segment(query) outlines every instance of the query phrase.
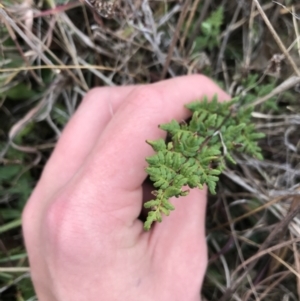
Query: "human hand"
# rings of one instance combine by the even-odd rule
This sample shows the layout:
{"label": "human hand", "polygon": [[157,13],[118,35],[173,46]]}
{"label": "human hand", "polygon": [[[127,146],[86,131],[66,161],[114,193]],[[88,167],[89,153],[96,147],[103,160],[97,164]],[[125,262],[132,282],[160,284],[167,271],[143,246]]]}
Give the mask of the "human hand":
{"label": "human hand", "polygon": [[195,75],[177,78],[150,85],[93,89],[87,94],[79,108],[66,127],[23,213],[23,230],[30,263],[33,282],[40,301],[91,301],[95,300],[112,301],[123,300],[200,301],[200,291],[207,263],[207,250],[205,236],[206,189],[201,190],[193,189],[185,199],[171,199],[176,208],[169,217],[165,217],[162,224],[155,224],[149,232],[144,232],[142,222],[138,219],[143,203],[143,183],[146,177],[145,168],[147,166],[145,158],[153,153],[150,146],[145,143],[146,138],[152,140],[163,137],[164,132],[158,129],[158,124],[169,122],[171,119],[184,120],[190,115],[183,105],[206,95],[210,97],[217,93],[220,101],[230,98],[210,80],[203,76]]}

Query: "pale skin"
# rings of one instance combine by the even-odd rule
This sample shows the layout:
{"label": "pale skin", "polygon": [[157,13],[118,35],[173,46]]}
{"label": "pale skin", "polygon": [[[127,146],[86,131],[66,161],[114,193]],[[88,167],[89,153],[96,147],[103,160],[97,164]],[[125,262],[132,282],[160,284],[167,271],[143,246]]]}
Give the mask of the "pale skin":
{"label": "pale skin", "polygon": [[138,218],[141,211],[143,199],[143,183],[146,177],[145,168],[145,158],[154,152],[145,142],[146,138],[152,140],[164,137],[165,133],[156,126],[174,119],[181,121],[189,117],[189,113],[183,105],[206,95],[210,97],[217,93],[220,101],[230,98],[208,78],[200,75],[192,75],[143,86],[114,87],[96,88],[89,92],[66,127],[27,204],[23,214],[23,230],[30,263],[32,277],[39,301],[117,301],[122,300],[199,301],[201,287],[207,266],[207,250],[205,236],[206,190],[193,189],[187,197],[171,200],[176,208],[169,217],[164,217],[162,224],[155,224],[149,232],[143,231],[143,224]]}

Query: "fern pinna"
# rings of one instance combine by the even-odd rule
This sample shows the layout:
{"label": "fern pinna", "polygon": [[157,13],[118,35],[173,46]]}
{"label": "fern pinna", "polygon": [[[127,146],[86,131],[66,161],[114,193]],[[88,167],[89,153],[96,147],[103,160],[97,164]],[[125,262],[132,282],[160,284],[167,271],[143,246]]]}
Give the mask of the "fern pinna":
{"label": "fern pinna", "polygon": [[150,209],[144,225],[145,230],[149,230],[153,222],[162,222],[162,214],[167,216],[175,209],[169,200],[172,197],[188,196],[189,190],[184,190],[183,186],[202,189],[204,184],[206,184],[210,192],[215,194],[216,184],[222,171],[224,171],[226,160],[235,163],[232,154],[235,151],[242,152],[253,156],[262,160],[261,150],[256,141],[264,136],[264,134],[255,132],[255,125],[250,122],[252,109],[245,109],[241,108],[237,109],[238,99],[220,103],[215,96],[210,102],[206,97],[201,101],[191,103],[185,106],[193,113],[191,119],[187,122],[179,123],[173,119],[170,123],[160,125],[159,127],[168,133],[170,143],[162,139],[154,141],[145,141],[157,152],[152,156],[145,159],[149,165],[146,169],[156,190],[152,192],[154,198],[144,204],[144,207]]}

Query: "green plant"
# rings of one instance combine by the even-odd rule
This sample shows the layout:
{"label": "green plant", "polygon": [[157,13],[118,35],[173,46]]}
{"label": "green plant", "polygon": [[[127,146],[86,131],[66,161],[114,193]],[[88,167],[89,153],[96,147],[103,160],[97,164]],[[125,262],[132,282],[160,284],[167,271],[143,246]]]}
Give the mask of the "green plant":
{"label": "green plant", "polygon": [[248,154],[258,158],[262,160],[261,150],[257,143],[258,139],[264,137],[264,134],[255,132],[255,125],[250,122],[252,108],[248,109],[238,108],[238,98],[232,100],[227,102],[219,103],[216,96],[210,101],[205,97],[201,102],[197,101],[185,106],[192,112],[192,116],[189,122],[185,122],[180,124],[174,120],[169,123],[158,126],[169,134],[169,143],[162,139],[154,141],[146,141],[157,152],[152,156],[145,159],[149,165],[146,170],[150,177],[156,190],[151,193],[156,197],[144,204],[145,208],[149,208],[148,216],[144,224],[145,230],[149,230],[154,221],[162,222],[162,214],[168,216],[174,207],[169,200],[172,197],[186,196],[190,191],[182,188],[187,185],[190,188],[198,188],[202,189],[205,183],[208,187],[209,191],[214,194],[218,177],[225,168],[225,159],[233,164],[235,162],[231,154],[236,151]]}
{"label": "green plant", "polygon": [[219,38],[224,17],[224,12],[223,7],[219,7],[219,8],[212,12],[210,16],[205,20],[202,22],[201,27],[201,36],[197,37],[195,40],[194,53],[207,49],[211,51],[214,48],[219,45]]}
{"label": "green plant", "polygon": [[[250,104],[256,100],[257,98],[265,96],[269,94],[276,86],[276,80],[270,78],[260,83],[259,74],[255,73],[256,74],[250,74],[244,79],[243,79],[241,83],[244,88],[245,86],[246,93],[242,92],[240,98],[242,103],[246,105],[246,104]],[[272,97],[262,104],[261,111],[265,112],[266,111],[271,110],[277,112],[279,109],[276,99],[279,97],[277,96]]]}

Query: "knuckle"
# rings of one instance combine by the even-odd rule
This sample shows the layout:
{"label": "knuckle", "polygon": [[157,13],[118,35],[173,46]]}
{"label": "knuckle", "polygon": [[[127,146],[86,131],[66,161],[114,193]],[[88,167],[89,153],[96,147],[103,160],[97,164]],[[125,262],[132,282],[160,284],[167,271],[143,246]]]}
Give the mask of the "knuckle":
{"label": "knuckle", "polygon": [[98,96],[100,91],[104,91],[102,90],[106,88],[99,87],[95,87],[95,88],[90,89],[85,95],[82,100],[82,103],[87,102],[88,102]]}
{"label": "knuckle", "polygon": [[97,204],[88,204],[89,194],[76,188],[74,191],[67,190],[53,200],[46,209],[44,223],[45,235],[49,245],[52,249],[52,252],[67,259],[68,261],[72,260],[76,261],[83,257],[89,256],[90,248],[92,248],[97,240],[97,237],[100,233],[105,234],[105,223],[101,223],[101,214],[99,212]]}
{"label": "knuckle", "polygon": [[83,98],[81,104],[88,102],[98,102],[100,98],[101,99],[105,98],[108,94],[109,95],[113,87],[94,87],[87,92]]}
{"label": "knuckle", "polygon": [[135,108],[144,109],[142,108],[147,108],[148,111],[150,107],[154,110],[160,110],[161,108],[162,102],[163,104],[164,95],[160,89],[154,88],[154,86],[149,85],[147,86],[141,86],[134,88],[132,92],[128,95],[127,99],[127,103]]}
{"label": "knuckle", "polygon": [[51,246],[53,252],[60,255],[65,255],[66,258],[71,256],[72,257],[74,253],[74,248],[79,248],[80,238],[84,233],[84,227],[82,227],[81,219],[78,211],[78,207],[69,197],[65,198],[63,196],[59,196],[59,197],[53,200],[48,206],[45,212],[45,217],[43,221],[43,227],[45,231],[45,236],[47,240],[48,245]]}
{"label": "knuckle", "polygon": [[194,75],[190,75],[191,79],[195,79],[197,81],[202,82],[210,79],[206,76],[202,74],[192,74]]}

